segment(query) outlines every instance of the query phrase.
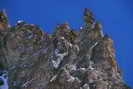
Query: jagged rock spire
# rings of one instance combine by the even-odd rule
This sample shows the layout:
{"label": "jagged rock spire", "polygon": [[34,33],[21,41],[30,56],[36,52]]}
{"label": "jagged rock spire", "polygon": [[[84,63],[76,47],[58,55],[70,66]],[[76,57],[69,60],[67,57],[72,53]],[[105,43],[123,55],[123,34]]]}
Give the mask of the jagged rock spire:
{"label": "jagged rock spire", "polygon": [[1,10],[3,11],[0,11],[0,23],[8,24],[6,23],[8,23],[7,14],[6,16],[5,10]]}
{"label": "jagged rock spire", "polygon": [[96,35],[97,33],[98,37],[103,37],[104,36],[101,23],[98,21],[96,21],[94,26],[93,31],[94,29],[96,33],[95,33]]}
{"label": "jagged rock spire", "polygon": [[63,24],[59,24],[57,25],[57,29],[62,29],[62,30],[66,29],[70,29],[69,24],[70,23],[66,22]]}
{"label": "jagged rock spire", "polygon": [[3,11],[0,11],[0,39],[2,40],[6,35],[8,30],[7,30],[9,26],[7,16],[5,10],[1,10]]}
{"label": "jagged rock spire", "polygon": [[86,24],[93,24],[93,23],[95,20],[93,15],[90,9],[86,8],[84,10],[84,20]]}

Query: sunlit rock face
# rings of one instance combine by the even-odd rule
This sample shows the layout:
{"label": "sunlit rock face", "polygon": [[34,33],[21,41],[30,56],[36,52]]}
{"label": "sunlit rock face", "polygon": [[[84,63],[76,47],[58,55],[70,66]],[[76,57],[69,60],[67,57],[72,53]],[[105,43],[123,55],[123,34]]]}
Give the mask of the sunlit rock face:
{"label": "sunlit rock face", "polygon": [[79,31],[73,29],[69,27],[68,23],[61,24],[57,26],[52,34],[48,34],[36,25],[32,24],[28,24],[22,20],[17,22],[15,26],[10,26],[8,23],[7,17],[3,11],[0,12],[0,69],[8,72],[7,78],[0,74],[0,89],[131,89],[124,82],[121,76],[120,70],[115,59],[115,54],[113,46],[113,41],[108,35],[104,35],[102,31],[102,27],[99,21],[95,20],[94,16],[90,10],[86,8],[83,15],[84,21],[83,25],[80,27]]}

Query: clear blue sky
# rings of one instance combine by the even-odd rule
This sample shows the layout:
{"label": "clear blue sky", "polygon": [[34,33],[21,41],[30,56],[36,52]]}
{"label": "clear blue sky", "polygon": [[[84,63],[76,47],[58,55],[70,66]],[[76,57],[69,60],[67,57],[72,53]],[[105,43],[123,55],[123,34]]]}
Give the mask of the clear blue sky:
{"label": "clear blue sky", "polygon": [[91,8],[94,13],[96,18],[103,24],[103,28],[104,32],[109,34],[113,38],[116,50],[116,54],[118,65],[122,68],[124,80],[131,86],[133,86],[133,54],[133,5],[133,1],[131,0],[0,0],[0,9],[4,8],[7,11],[9,18],[11,24],[15,24],[16,20],[23,19],[27,21],[28,23],[37,24],[41,26],[46,32],[52,32],[52,31],[56,25],[56,24],[61,23],[68,21],[71,25],[71,27],[75,28],[79,28],[81,24],[82,26],[83,21],[82,16],[83,8]]}

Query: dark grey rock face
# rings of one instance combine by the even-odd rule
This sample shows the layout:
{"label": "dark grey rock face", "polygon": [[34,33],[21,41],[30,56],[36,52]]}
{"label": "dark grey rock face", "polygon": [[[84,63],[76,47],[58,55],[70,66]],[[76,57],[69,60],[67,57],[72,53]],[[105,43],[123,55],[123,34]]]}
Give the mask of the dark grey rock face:
{"label": "dark grey rock face", "polygon": [[8,25],[8,21],[6,15],[2,12],[0,12],[0,69],[1,71],[5,70],[8,71],[8,81],[9,89],[131,89],[124,82],[121,76],[121,73],[115,59],[115,54],[113,46],[113,42],[111,38],[107,35],[103,34],[101,25],[98,21],[94,19],[94,17],[92,13],[89,9],[85,9],[84,14],[84,19],[85,23],[80,29],[79,31],[72,30],[67,23],[58,25],[55,29],[54,34],[48,34],[40,29],[37,25],[29,24],[23,21],[18,21],[16,25],[12,26]]}

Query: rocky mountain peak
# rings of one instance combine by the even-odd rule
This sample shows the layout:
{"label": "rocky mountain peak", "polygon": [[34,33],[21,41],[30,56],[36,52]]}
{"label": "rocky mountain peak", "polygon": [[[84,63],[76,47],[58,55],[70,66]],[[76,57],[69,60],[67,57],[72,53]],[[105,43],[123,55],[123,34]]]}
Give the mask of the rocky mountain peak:
{"label": "rocky mountain peak", "polygon": [[85,22],[78,31],[74,30],[70,27],[68,23],[61,24],[57,25],[54,32],[51,34],[46,33],[38,26],[33,24],[29,24],[22,20],[18,21],[15,26],[9,26],[7,18],[4,11],[0,12],[0,89],[132,89],[127,86],[122,78],[121,73],[116,61],[115,55],[115,51],[113,47],[113,40],[108,35],[104,35],[102,31],[102,26],[99,21],[95,19],[90,9],[85,8],[83,17]]}

